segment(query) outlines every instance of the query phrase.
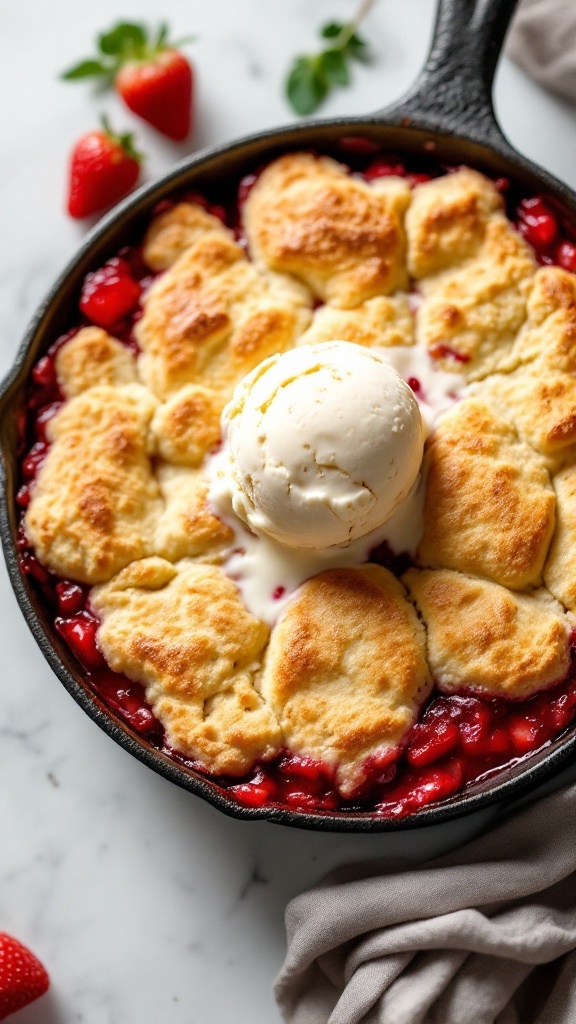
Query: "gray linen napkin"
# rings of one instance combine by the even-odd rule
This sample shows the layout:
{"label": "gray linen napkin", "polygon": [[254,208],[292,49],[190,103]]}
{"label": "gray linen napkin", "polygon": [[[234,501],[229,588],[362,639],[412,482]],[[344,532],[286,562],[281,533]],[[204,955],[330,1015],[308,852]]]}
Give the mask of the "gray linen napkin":
{"label": "gray linen napkin", "polygon": [[576,788],[574,784],[534,804],[520,809],[481,837],[453,853],[408,870],[392,870],[389,863],[378,861],[337,869],[316,888],[293,899],[287,909],[288,954],[274,989],[284,1020],[292,1024],[576,1024]]}
{"label": "gray linen napkin", "polygon": [[572,100],[576,100],[576,0],[522,0],[509,36],[507,54],[531,76],[551,90]]}

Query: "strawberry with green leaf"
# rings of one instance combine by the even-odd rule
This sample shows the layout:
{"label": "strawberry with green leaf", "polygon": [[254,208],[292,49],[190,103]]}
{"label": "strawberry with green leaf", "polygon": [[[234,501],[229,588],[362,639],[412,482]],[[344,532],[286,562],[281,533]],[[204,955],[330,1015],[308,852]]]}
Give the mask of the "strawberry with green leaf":
{"label": "strawberry with green leaf", "polygon": [[85,218],[114,204],[133,188],[139,178],[141,156],[134,147],[132,134],[117,135],[112,130],[106,118],[102,116],[102,129],[91,131],[80,137],[73,150],[71,156],[67,207],[70,215],[77,219]]}
{"label": "strawberry with green leaf", "polygon": [[92,78],[100,81],[105,87],[113,85],[131,111],[152,125],[159,131],[175,141],[182,141],[189,135],[192,125],[193,71],[188,60],[178,49],[188,39],[173,43],[168,42],[168,26],[163,23],[155,34],[142,24],[120,22],[115,27],[99,36],[97,42],[98,52],[97,57],[81,61],[62,75],[63,80],[72,81]]}

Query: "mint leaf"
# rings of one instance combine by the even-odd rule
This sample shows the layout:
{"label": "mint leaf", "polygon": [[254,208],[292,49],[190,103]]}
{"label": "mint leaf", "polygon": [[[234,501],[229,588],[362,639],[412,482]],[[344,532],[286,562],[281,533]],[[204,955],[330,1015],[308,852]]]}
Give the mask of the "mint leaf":
{"label": "mint leaf", "polygon": [[363,63],[369,63],[371,58],[370,55],[370,51],[367,43],[355,33],[350,38],[345,46],[345,50],[348,55]]}
{"label": "mint leaf", "polygon": [[99,76],[107,73],[108,68],[98,60],[84,60],[71,68],[60,76],[64,80],[74,80]]}
{"label": "mint leaf", "polygon": [[357,26],[374,4],[375,0],[363,0],[355,17],[349,22],[330,21],[321,26],[319,33],[322,39],[328,41],[318,54],[298,56],[292,66],[285,85],[286,96],[295,111],[304,115],[314,112],[333,86],[349,86],[350,80],[349,60],[355,60],[367,63],[370,59],[370,52],[366,42],[357,34]]}
{"label": "mint leaf", "polygon": [[315,58],[303,56],[296,59],[286,82],[286,94],[289,101],[295,111],[304,116],[313,113],[325,97],[328,90],[328,84],[323,76]]}
{"label": "mint leaf", "polygon": [[324,51],[318,58],[322,74],[331,85],[340,85],[345,86],[349,84],[350,80],[350,76],[345,56],[342,51],[336,49]]}
{"label": "mint leaf", "polygon": [[338,36],[345,30],[345,24],[334,21],[326,24],[320,29],[320,35],[324,38],[333,38]]}

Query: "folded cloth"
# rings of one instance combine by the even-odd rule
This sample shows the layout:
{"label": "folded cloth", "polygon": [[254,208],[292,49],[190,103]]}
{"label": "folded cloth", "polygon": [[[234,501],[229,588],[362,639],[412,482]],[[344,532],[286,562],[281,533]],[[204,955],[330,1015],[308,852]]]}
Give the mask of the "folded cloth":
{"label": "folded cloth", "polygon": [[576,788],[574,784],[534,804],[515,811],[492,830],[455,852],[408,870],[392,870],[389,863],[377,861],[335,870],[317,887],[293,899],[287,909],[288,954],[274,989],[284,1020],[292,1024],[576,1024]]}
{"label": "folded cloth", "polygon": [[522,0],[510,32],[507,49],[508,55],[532,77],[555,92],[576,101],[576,0]]}

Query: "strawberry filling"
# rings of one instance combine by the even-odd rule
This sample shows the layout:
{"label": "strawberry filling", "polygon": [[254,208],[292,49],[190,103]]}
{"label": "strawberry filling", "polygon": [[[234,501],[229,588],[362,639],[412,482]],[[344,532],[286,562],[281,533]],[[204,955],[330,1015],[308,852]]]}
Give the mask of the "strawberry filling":
{"label": "strawberry filling", "polygon": [[519,219],[518,224],[518,230],[535,249],[539,250],[546,249],[558,238],[558,225],[555,217],[541,197],[536,197],[522,200],[518,208]]}
{"label": "strawberry filling", "polygon": [[392,176],[406,177],[406,169],[403,163],[399,163],[390,162],[385,159],[375,159],[364,172],[364,179],[369,182],[378,178]]}
{"label": "strawberry filling", "polygon": [[416,395],[417,394],[421,393],[422,389],[421,383],[417,378],[413,377],[409,377],[407,381],[408,385]]}
{"label": "strawberry filling", "polygon": [[115,257],[107,262],[103,267],[87,275],[82,289],[80,301],[80,311],[94,324],[105,329],[111,328],[135,309],[140,299],[141,286],[131,277],[129,264],[123,259]]}
{"label": "strawberry filling", "polygon": [[57,598],[59,611],[63,617],[76,615],[84,609],[86,601],[86,595],[84,590],[79,584],[63,580],[55,584],[55,591]]}
{"label": "strawberry filling", "polygon": [[470,361],[470,356],[460,352],[453,348],[445,344],[437,344],[429,349],[430,356],[435,359],[448,358],[461,363],[466,363]]}
{"label": "strawberry filling", "polygon": [[576,273],[576,245],[569,241],[564,241],[560,242],[556,250],[556,261],[559,266],[573,273]]}

